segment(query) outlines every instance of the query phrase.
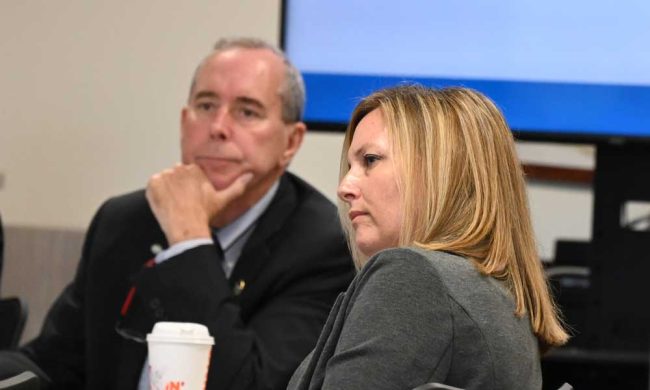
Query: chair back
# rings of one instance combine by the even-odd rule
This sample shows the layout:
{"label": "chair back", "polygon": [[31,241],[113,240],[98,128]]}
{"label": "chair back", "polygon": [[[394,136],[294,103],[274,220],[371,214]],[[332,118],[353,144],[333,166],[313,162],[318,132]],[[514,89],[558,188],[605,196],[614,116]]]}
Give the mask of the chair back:
{"label": "chair back", "polygon": [[0,390],[40,390],[40,380],[35,374],[30,371],[25,371],[20,374],[4,380],[0,380]]}
{"label": "chair back", "polygon": [[[424,384],[417,387],[412,390],[432,390],[436,389],[447,390],[464,390],[459,388],[446,385],[438,383],[427,383],[429,384]],[[557,390],[572,390],[573,388],[570,384],[566,383],[565,383]]]}
{"label": "chair back", "polygon": [[24,329],[27,316],[27,305],[20,298],[14,297],[0,299],[0,350],[7,349],[12,349],[17,347]]}
{"label": "chair back", "polygon": [[418,386],[412,390],[432,390],[436,389],[445,390],[464,390],[459,388],[446,385],[438,383],[429,383]]}

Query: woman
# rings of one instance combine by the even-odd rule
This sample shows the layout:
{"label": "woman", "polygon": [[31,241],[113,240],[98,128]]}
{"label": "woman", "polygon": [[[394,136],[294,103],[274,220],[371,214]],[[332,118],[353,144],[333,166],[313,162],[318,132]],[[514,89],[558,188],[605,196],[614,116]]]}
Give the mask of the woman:
{"label": "woman", "polygon": [[491,101],[476,91],[460,88],[433,90],[413,85],[382,90],[362,100],[354,111],[344,141],[339,189],[340,213],[359,272],[347,292],[336,301],[316,347],[294,374],[288,389],[410,389],[424,383],[437,382],[465,389],[541,389],[540,351],[565,343],[568,338],[549,293],[533,238],[522,171],[516,156],[512,135],[500,112]]}

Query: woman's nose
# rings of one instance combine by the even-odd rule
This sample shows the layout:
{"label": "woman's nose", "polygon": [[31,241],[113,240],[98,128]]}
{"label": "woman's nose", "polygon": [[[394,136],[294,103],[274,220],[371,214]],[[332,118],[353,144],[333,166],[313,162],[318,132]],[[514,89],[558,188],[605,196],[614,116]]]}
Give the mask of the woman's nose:
{"label": "woman's nose", "polygon": [[349,171],[343,178],[339,184],[337,191],[338,197],[343,201],[348,203],[358,197],[359,193],[358,185],[357,185],[356,180]]}

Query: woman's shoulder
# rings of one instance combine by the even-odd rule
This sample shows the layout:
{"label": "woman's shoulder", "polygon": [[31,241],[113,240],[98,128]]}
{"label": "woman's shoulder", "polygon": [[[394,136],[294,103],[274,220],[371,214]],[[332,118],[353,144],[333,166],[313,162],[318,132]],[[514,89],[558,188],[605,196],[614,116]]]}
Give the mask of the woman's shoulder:
{"label": "woman's shoulder", "polygon": [[508,302],[512,299],[510,294],[502,283],[491,277],[481,274],[471,260],[459,255],[447,252],[430,250],[414,247],[395,248],[382,251],[375,255],[361,272],[389,274],[392,279],[396,278],[410,280],[428,280],[438,286],[439,291],[443,290],[462,305],[478,301],[484,301],[496,298]]}
{"label": "woman's shoulder", "polygon": [[412,248],[391,248],[379,252],[369,259],[357,276],[353,289],[373,287],[379,290],[388,290],[387,294],[402,294],[406,292],[428,291],[425,295],[433,294],[445,296],[456,288],[448,289],[458,278],[454,274],[470,274],[473,267],[467,259],[447,253],[438,251],[429,251]]}
{"label": "woman's shoulder", "polygon": [[[451,317],[452,304],[449,299],[449,294],[437,271],[422,254],[401,248],[381,251],[369,259],[348,289],[342,305],[345,315],[354,322],[358,321],[365,324],[371,319],[373,326],[379,323],[388,330],[407,322],[411,327],[429,328],[434,322],[443,334],[451,332]],[[369,325],[360,326],[365,333]]]}
{"label": "woman's shoulder", "polygon": [[439,274],[443,279],[447,277],[455,277],[461,275],[468,277],[476,277],[480,275],[471,261],[464,257],[447,252],[442,251],[430,250],[414,247],[404,247],[402,248],[393,248],[381,251],[371,258],[365,268],[369,270],[375,268],[402,269],[417,273],[422,272]]}
{"label": "woman's shoulder", "polygon": [[391,248],[379,252],[370,258],[360,271],[351,287],[356,293],[360,290],[371,291],[375,294],[382,296],[387,295],[418,295],[426,291],[425,296],[431,294],[441,296],[446,296],[445,285],[437,268],[426,254],[409,248]]}
{"label": "woman's shoulder", "polygon": [[389,273],[389,274],[410,275],[408,274],[418,275],[434,273],[438,272],[428,253],[410,248],[391,248],[383,250],[372,256],[361,270],[360,274]]}

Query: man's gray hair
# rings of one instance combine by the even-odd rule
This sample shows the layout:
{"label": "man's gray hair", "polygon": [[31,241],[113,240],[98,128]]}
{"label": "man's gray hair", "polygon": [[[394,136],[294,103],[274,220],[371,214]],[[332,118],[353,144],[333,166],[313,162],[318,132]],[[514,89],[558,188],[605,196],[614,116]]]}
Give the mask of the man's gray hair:
{"label": "man's gray hair", "polygon": [[285,123],[301,122],[305,103],[305,88],[302,76],[298,69],[291,63],[282,50],[275,46],[263,40],[255,38],[242,37],[240,38],[222,38],[216,42],[211,53],[198,66],[194,74],[190,91],[190,99],[193,93],[198,73],[207,58],[217,53],[232,49],[265,49],[271,51],[281,59],[285,66],[285,76],[278,92],[282,102],[282,118]]}

